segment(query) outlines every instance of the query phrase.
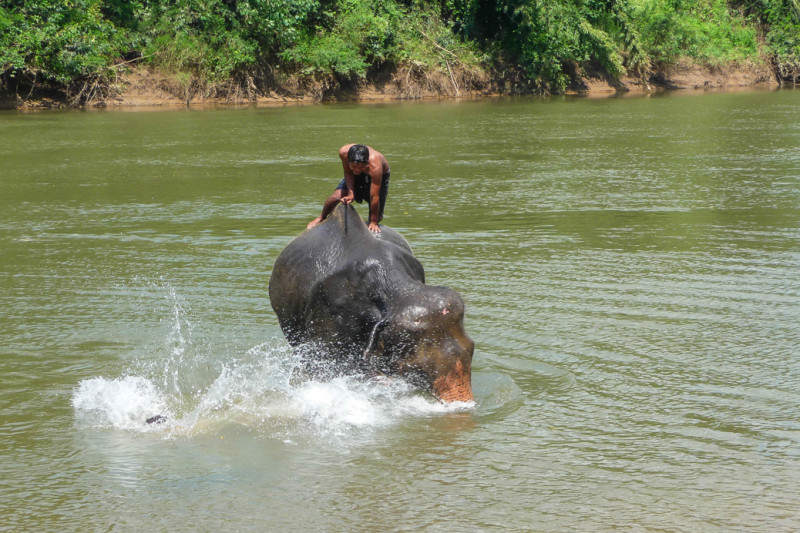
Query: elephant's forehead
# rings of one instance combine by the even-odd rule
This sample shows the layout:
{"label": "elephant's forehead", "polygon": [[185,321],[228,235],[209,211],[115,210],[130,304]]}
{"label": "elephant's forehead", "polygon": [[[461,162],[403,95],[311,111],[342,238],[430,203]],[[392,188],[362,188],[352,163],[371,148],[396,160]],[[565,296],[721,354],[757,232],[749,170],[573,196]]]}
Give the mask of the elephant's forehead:
{"label": "elephant's forehead", "polygon": [[402,316],[407,319],[418,320],[443,312],[447,307],[447,303],[442,299],[438,299],[433,301],[428,301],[414,302],[407,305],[402,311]]}
{"label": "elephant's forehead", "polygon": [[421,303],[417,303],[407,306],[403,311],[403,315],[412,318],[417,318],[422,317],[426,315],[430,312],[429,308]]}

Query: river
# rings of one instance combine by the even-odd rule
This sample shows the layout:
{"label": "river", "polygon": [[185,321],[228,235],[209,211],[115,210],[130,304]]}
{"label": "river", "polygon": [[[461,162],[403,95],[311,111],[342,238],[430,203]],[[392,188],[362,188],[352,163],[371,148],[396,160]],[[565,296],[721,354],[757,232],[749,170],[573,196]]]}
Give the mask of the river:
{"label": "river", "polygon": [[[0,112],[0,410],[0,531],[45,531],[797,531],[800,523],[800,91],[787,90],[599,99],[565,97],[203,110]],[[425,267],[428,283],[456,288],[466,300],[465,328],[476,343],[473,370],[474,404],[444,405],[398,381],[349,378],[320,383],[297,378],[295,358],[282,335],[266,294],[271,267],[279,252],[314,218],[342,175],[336,149],[346,142],[365,142],[385,153],[393,170],[384,223],[402,232]],[[164,424],[144,424],[155,413],[168,417]]]}

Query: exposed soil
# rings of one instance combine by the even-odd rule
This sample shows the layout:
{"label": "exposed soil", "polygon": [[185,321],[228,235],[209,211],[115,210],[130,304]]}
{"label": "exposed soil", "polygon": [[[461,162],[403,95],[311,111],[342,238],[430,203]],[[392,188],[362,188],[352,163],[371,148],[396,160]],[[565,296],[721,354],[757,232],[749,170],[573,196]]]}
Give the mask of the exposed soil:
{"label": "exposed soil", "polygon": [[118,94],[92,104],[105,107],[123,107],[197,105],[280,105],[303,103],[344,101],[375,101],[473,97],[500,94],[496,83],[489,79],[484,72],[465,68],[448,67],[448,74],[425,72],[420,68],[412,65],[395,71],[370,73],[369,80],[353,82],[330,77],[311,80],[289,77],[278,80],[272,78],[266,89],[264,84],[254,84],[253,80],[228,86],[204,87],[194,81],[180,82],[174,78],[143,68],[133,70],[121,76]]}
{"label": "exposed soil", "polygon": [[755,64],[724,67],[713,67],[682,63],[673,65],[663,66],[646,80],[633,77],[625,77],[619,80],[610,79],[601,69],[596,70],[584,69],[570,92],[595,96],[612,93],[636,93],[683,89],[698,90],[725,89],[740,89],[750,87],[779,87],[779,81],[772,67],[766,64]]}
{"label": "exposed soil", "polygon": [[[302,80],[289,77],[279,80],[271,78],[268,83],[256,83],[251,79],[210,87],[204,86],[194,79],[181,79],[142,67],[133,69],[122,75],[105,97],[98,97],[84,103],[86,107],[129,109],[156,107],[240,105],[270,106],[332,101],[377,101],[444,98],[475,98],[488,96],[531,93],[532,89],[520,81],[513,71],[494,72],[492,77],[485,71],[448,63],[446,72],[431,72],[412,65],[395,71],[370,73],[368,81],[349,82],[333,78]],[[646,80],[628,77],[619,80],[611,78],[600,68],[574,66],[573,82],[567,93],[595,97],[640,94],[668,90],[708,90],[777,87],[779,83],[774,67],[767,64],[756,64],[722,68],[715,68],[684,63],[662,67]],[[60,107],[69,107],[67,99],[55,93],[26,99],[13,95],[0,96],[0,107],[29,109]]]}

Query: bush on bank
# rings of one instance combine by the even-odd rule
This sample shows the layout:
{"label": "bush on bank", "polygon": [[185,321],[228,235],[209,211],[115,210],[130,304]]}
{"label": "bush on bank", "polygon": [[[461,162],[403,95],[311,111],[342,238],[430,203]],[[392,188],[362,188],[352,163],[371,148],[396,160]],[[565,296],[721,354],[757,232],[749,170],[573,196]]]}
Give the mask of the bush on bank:
{"label": "bush on bank", "polygon": [[112,91],[119,72],[135,64],[154,67],[185,83],[209,90],[222,87],[244,89],[250,94],[267,91],[288,76],[340,85],[353,84],[388,72],[446,76],[459,86],[455,74],[497,79],[513,72],[513,90],[524,92],[562,92],[583,68],[600,68],[613,77],[632,75],[645,80],[660,68],[685,59],[707,65],[718,66],[770,58],[778,75],[795,81],[800,68],[800,0],[495,0],[203,0],[0,0],[0,85],[23,98],[48,90],[63,94],[74,104],[87,103]]}

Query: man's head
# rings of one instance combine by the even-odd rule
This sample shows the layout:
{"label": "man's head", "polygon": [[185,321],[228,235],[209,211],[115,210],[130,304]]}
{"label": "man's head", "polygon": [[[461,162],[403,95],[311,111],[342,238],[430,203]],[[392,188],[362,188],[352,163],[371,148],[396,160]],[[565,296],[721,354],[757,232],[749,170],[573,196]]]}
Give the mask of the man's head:
{"label": "man's head", "polygon": [[364,145],[358,144],[354,144],[349,148],[348,153],[348,161],[351,165],[356,164],[360,166],[368,165],[369,161],[369,149]]}

